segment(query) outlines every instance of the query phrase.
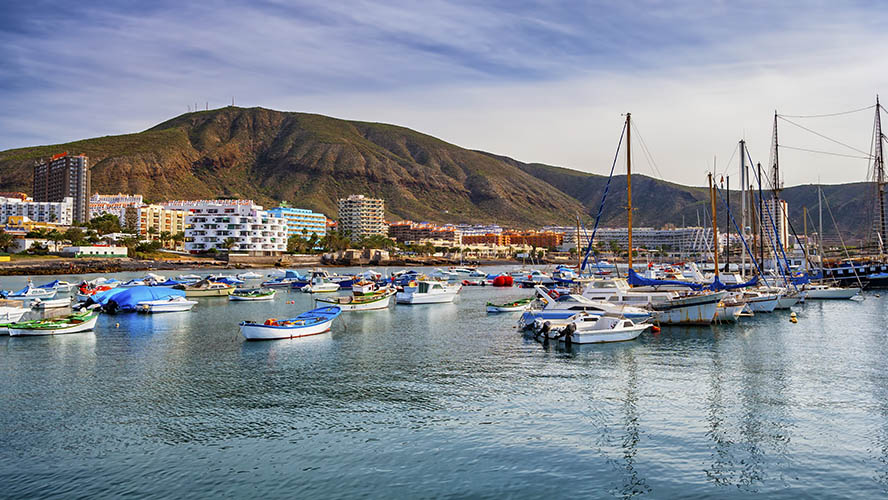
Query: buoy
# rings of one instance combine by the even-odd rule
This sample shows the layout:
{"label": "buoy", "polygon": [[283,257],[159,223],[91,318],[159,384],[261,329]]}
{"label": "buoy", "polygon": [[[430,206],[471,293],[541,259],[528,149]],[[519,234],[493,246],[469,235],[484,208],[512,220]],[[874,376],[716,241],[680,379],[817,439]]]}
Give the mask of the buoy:
{"label": "buoy", "polygon": [[797,316],[795,312],[792,312],[790,315],[790,322],[795,324],[796,322],[797,324]]}
{"label": "buoy", "polygon": [[115,328],[119,328],[119,323],[116,323],[115,326]]}
{"label": "buoy", "polygon": [[659,333],[661,330],[660,326],[654,325],[652,327],[652,332],[655,333]]}

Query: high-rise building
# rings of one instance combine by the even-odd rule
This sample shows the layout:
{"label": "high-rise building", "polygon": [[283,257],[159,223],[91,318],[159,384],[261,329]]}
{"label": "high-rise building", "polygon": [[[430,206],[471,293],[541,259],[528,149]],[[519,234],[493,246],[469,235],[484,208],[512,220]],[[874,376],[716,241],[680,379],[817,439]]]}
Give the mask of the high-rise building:
{"label": "high-rise building", "polygon": [[352,195],[347,198],[339,199],[338,205],[339,211],[339,230],[348,233],[352,240],[356,241],[369,236],[387,234],[387,227],[384,220],[384,200],[366,197],[362,195]]}
{"label": "high-rise building", "polygon": [[33,187],[33,197],[36,202],[61,202],[64,198],[69,197],[73,199],[73,222],[89,222],[89,207],[90,175],[88,165],[88,158],[84,155],[69,155],[65,152],[42,161],[34,166]]}
{"label": "high-rise building", "polygon": [[278,207],[267,210],[273,217],[285,219],[287,224],[289,236],[294,236],[298,235],[307,237],[311,234],[315,235],[319,238],[323,238],[326,234],[326,230],[327,220],[324,214],[312,212],[312,210],[284,207]]}
{"label": "high-rise building", "polygon": [[[780,253],[781,246],[784,251],[790,248],[788,221],[788,203],[784,200],[772,198],[764,200],[762,219],[763,241],[766,249],[770,252],[773,248],[777,248],[778,258]],[[776,240],[779,236],[779,246]]]}

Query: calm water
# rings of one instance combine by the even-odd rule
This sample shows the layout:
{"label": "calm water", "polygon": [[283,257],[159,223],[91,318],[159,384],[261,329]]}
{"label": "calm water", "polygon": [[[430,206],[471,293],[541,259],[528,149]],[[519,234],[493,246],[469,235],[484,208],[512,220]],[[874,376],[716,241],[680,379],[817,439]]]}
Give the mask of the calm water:
{"label": "calm water", "polygon": [[[666,328],[658,335],[645,334],[639,341],[604,346],[544,347],[515,331],[515,315],[486,316],[483,303],[530,295],[528,290],[470,287],[452,305],[394,306],[389,311],[346,313],[329,334],[306,339],[245,343],[237,333],[239,320],[292,317],[313,305],[307,294],[281,292],[273,303],[228,303],[225,299],[202,298],[193,313],[103,316],[95,332],[47,338],[0,338],[0,498],[172,497],[352,498],[481,497],[798,498],[884,497],[888,491],[888,352],[885,342],[888,298],[868,295],[865,301],[813,302],[797,308],[799,323],[790,325],[787,313],[761,315],[738,326],[703,328]],[[24,280],[0,277],[0,288],[17,289]]]}

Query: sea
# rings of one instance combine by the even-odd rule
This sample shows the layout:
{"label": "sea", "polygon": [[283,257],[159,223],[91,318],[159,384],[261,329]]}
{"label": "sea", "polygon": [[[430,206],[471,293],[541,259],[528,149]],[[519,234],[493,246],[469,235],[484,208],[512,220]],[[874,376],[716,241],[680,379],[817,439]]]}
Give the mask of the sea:
{"label": "sea", "polygon": [[[545,346],[516,329],[517,313],[486,314],[485,304],[529,296],[533,291],[518,288],[464,287],[454,304],[391,306],[388,310],[344,313],[327,334],[301,339],[245,343],[238,330],[239,321],[289,318],[314,307],[312,295],[280,290],[274,302],[230,302],[225,298],[201,298],[193,312],[149,315],[130,313],[102,316],[94,332],[50,337],[0,338],[0,498],[644,498],[885,498],[888,493],[888,297],[868,291],[860,301],[811,301],[793,308],[799,322],[790,323],[790,311],[756,315],[735,325],[668,327],[626,343],[566,347],[556,342]],[[24,286],[25,277],[0,277],[0,289],[15,290]],[[97,276],[57,276],[72,282]],[[120,273],[112,277],[128,279],[144,273]],[[56,277],[34,277],[36,285]]]}

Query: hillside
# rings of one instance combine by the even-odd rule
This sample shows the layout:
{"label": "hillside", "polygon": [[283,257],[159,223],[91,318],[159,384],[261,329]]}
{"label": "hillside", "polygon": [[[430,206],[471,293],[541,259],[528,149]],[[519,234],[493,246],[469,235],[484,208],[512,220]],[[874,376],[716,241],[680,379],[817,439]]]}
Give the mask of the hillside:
{"label": "hillside", "polygon": [[[0,190],[31,191],[31,170],[34,160],[64,151],[88,154],[91,163],[93,191],[142,193],[149,200],[246,197],[268,206],[284,201],[336,217],[336,199],[358,193],[386,198],[387,218],[440,222],[492,222],[515,227],[536,227],[547,224],[572,223],[577,212],[588,218],[597,212],[607,177],[538,163],[525,163],[503,156],[468,150],[406,128],[384,124],[341,120],[319,115],[254,108],[228,108],[184,114],[139,133],[82,140],[71,143],[0,151]],[[637,226],[690,225],[708,221],[709,202],[706,188],[684,186],[641,175],[633,175],[633,202]],[[823,186],[844,237],[849,238],[866,237],[871,221],[870,190],[864,183]],[[817,186],[808,185],[787,188],[782,195],[789,202],[791,223],[802,232],[802,205],[812,210],[811,220],[816,222]],[[625,226],[626,176],[618,174],[612,181],[602,225]],[[828,237],[835,234],[828,212],[824,209],[824,229]],[[739,198],[734,191],[731,205],[739,206]],[[719,220],[724,227],[724,214],[720,208]]]}

